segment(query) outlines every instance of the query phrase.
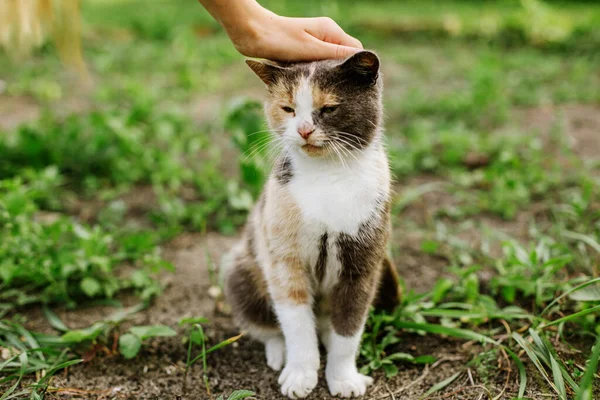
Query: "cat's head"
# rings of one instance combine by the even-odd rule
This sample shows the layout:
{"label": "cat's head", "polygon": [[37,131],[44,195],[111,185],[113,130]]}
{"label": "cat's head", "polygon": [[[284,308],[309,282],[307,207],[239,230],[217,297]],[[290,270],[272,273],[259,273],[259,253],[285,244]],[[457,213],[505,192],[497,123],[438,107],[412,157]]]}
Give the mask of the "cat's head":
{"label": "cat's head", "polygon": [[344,60],[327,60],[309,63],[285,64],[247,60],[247,65],[267,84],[268,94],[265,109],[270,128],[287,148],[315,157],[330,155],[344,157],[352,152],[364,149],[378,136],[382,117],[382,106],[381,102],[382,86],[379,70],[380,62],[375,53],[368,51],[361,51]]}

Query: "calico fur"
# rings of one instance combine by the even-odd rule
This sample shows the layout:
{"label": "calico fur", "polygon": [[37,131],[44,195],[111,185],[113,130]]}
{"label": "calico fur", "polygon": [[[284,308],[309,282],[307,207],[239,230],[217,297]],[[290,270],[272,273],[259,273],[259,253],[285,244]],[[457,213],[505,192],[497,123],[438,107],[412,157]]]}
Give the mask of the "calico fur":
{"label": "calico fur", "polygon": [[[331,394],[346,397],[363,395],[372,379],[357,372],[355,360],[368,310],[381,287],[376,304],[384,308],[394,308],[399,296],[396,271],[385,253],[390,231],[390,173],[382,137],[382,86],[379,74],[379,60],[373,52],[362,51],[346,60],[283,65],[249,61],[249,65],[267,85],[268,95],[265,110],[270,127],[282,151],[260,198],[250,216],[241,239],[224,260],[223,266],[225,294],[232,307],[234,318],[244,331],[265,343],[268,365],[277,370],[285,366],[279,378],[283,394],[291,398],[306,397],[316,385],[319,362],[318,336],[327,350],[326,378]],[[298,133],[311,130],[306,138]]]}

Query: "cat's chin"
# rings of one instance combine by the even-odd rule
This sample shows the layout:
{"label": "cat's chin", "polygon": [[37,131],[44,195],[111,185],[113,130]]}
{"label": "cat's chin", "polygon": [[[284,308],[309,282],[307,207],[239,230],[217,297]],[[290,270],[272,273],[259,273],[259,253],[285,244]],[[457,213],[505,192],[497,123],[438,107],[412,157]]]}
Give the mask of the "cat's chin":
{"label": "cat's chin", "polygon": [[302,151],[306,154],[312,157],[317,157],[322,156],[326,153],[326,149],[322,146],[317,146],[309,144],[306,144],[301,147]]}

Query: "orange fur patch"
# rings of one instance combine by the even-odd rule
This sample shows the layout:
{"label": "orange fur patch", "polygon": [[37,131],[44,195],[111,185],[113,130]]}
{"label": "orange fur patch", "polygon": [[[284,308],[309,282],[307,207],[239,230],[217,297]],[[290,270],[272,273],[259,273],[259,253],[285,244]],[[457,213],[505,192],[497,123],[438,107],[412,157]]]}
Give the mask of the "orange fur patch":
{"label": "orange fur patch", "polygon": [[307,290],[304,288],[298,288],[294,287],[289,289],[288,294],[290,300],[291,300],[297,304],[307,304],[309,299],[309,295]]}
{"label": "orange fur patch", "polygon": [[322,89],[314,85],[312,88],[313,108],[318,109],[327,106],[335,105],[339,103],[338,97],[333,93]]}
{"label": "orange fur patch", "polygon": [[294,104],[293,93],[290,87],[280,80],[269,86],[269,101],[265,110],[267,116],[272,126],[277,129],[283,126],[285,122],[290,118],[290,114],[282,110],[282,106],[288,106],[293,108]]}
{"label": "orange fur patch", "polygon": [[273,179],[267,186],[267,199],[278,199],[271,207],[266,207],[264,216],[267,226],[267,245],[273,261],[272,268],[281,268],[285,270],[273,272],[271,282],[276,288],[274,295],[282,300],[290,300],[297,304],[307,304],[310,298],[309,285],[309,279],[300,259],[297,240],[297,233],[298,225],[301,221],[300,211],[285,188],[280,187]]}

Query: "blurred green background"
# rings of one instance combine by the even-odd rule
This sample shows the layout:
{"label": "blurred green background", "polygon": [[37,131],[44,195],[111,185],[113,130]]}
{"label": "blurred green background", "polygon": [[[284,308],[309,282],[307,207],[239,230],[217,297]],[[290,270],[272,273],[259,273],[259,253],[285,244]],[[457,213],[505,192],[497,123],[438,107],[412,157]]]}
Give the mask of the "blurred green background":
{"label": "blurred green background", "polygon": [[[408,297],[408,304],[459,302],[484,311],[517,304],[538,318],[548,317],[539,313],[556,296],[599,276],[600,228],[600,3],[596,1],[436,1],[432,0],[266,1],[260,4],[283,16],[328,16],[382,57],[385,86],[386,134],[397,195],[394,213],[395,239],[391,248],[408,288],[426,297]],[[73,307],[93,300],[113,298],[125,290],[148,300],[162,291],[156,275],[171,266],[159,250],[184,232],[237,234],[269,170],[269,151],[259,146],[267,135],[250,135],[265,129],[260,102],[264,89],[215,21],[194,0],[85,0],[82,4],[84,57],[93,81],[87,85],[61,64],[50,42],[22,61],[0,55],[0,315],[14,316],[22,307],[55,304]],[[570,321],[567,336],[598,336],[597,313],[587,313]],[[563,315],[589,309],[600,301],[597,293],[568,304],[555,305]],[[447,325],[477,327],[483,320],[445,316]],[[432,267],[428,284],[412,270]],[[458,283],[448,285],[447,273]]]}

